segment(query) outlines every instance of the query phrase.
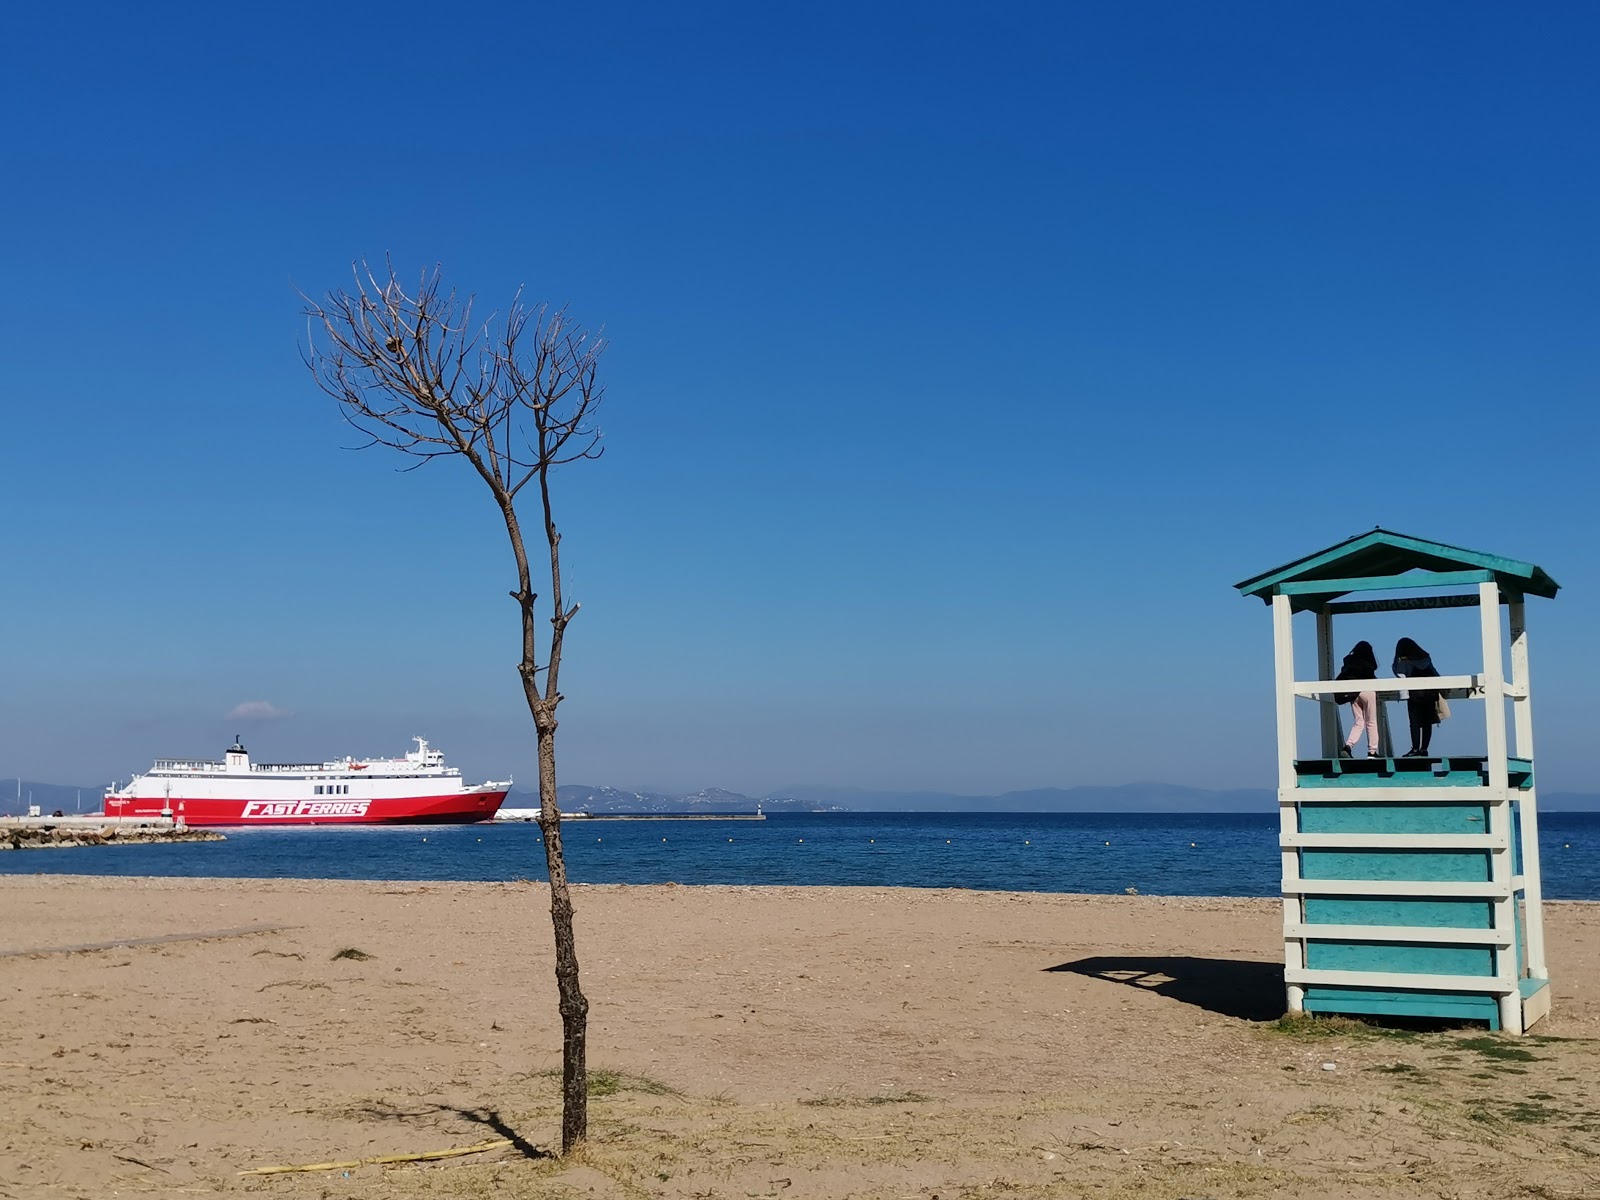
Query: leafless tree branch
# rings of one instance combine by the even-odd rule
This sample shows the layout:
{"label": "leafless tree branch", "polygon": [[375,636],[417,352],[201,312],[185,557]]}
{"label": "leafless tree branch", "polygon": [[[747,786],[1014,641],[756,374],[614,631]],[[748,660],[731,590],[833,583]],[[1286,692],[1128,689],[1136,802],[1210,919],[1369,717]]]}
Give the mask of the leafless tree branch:
{"label": "leafless tree branch", "polygon": [[[606,341],[573,322],[566,310],[525,305],[520,289],[505,312],[475,319],[473,297],[445,289],[440,267],[424,270],[413,288],[404,287],[387,256],[380,272],[364,259],[352,264],[352,285],[316,301],[302,293],[308,336],[301,356],[321,389],[338,402],[343,417],[373,445],[399,451],[415,460],[406,470],[455,454],[466,459],[492,491],[516,561],[522,648],[518,669],[537,734],[542,828],[550,883],[559,1004],[563,1022],[563,1149],[569,1149],[586,1135],[586,999],[581,992],[556,793],[555,732],[565,632],[580,607],[564,600],[558,532],[550,492],[551,469],[602,454],[596,414],[604,394],[598,372]],[[537,597],[516,503],[529,482],[537,482],[540,520],[548,549],[549,637],[542,665],[539,660]]]}

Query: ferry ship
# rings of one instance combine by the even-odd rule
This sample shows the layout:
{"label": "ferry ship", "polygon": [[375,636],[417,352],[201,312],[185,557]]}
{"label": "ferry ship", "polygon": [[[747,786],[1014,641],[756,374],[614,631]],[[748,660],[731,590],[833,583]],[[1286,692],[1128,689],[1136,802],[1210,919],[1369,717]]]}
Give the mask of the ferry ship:
{"label": "ferry ship", "polygon": [[458,768],[445,766],[443,755],[418,736],[416,749],[399,758],[336,761],[317,764],[254,764],[238,738],[220,762],[179,759],[157,759],[149,772],[135,776],[125,788],[108,787],[103,805],[106,817],[166,816],[193,826],[378,824],[383,823],[467,823],[492,820],[507,795],[511,781],[465,786]]}

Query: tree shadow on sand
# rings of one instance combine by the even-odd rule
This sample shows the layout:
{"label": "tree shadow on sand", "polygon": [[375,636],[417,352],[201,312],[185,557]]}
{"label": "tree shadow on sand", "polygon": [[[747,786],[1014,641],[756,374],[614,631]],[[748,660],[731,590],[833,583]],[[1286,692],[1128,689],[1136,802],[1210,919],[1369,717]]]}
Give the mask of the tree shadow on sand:
{"label": "tree shadow on sand", "polygon": [[555,1157],[554,1153],[543,1149],[528,1141],[505,1122],[498,1111],[493,1109],[469,1109],[443,1104],[426,1104],[412,1111],[380,1103],[366,1105],[359,1110],[361,1115],[370,1119],[385,1120],[415,1120],[449,1114],[486,1128],[499,1137],[509,1140],[512,1148],[525,1157],[531,1159],[545,1159]]}
{"label": "tree shadow on sand", "polygon": [[1180,956],[1127,956],[1093,956],[1047,968],[1048,972],[1067,972],[1150,991],[1218,1014],[1244,1020],[1261,1022],[1279,1019],[1285,1011],[1283,967],[1279,963]]}

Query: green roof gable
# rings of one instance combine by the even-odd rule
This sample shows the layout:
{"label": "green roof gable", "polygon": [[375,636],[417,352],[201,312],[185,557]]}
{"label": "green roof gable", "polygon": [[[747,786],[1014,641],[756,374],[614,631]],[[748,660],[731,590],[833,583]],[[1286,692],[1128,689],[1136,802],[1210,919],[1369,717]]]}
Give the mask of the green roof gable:
{"label": "green roof gable", "polygon": [[1269,603],[1274,595],[1287,592],[1295,597],[1295,608],[1311,607],[1344,592],[1422,585],[1425,577],[1412,575],[1402,583],[1396,578],[1416,571],[1438,575],[1429,585],[1449,586],[1493,579],[1503,590],[1553,599],[1559,586],[1543,569],[1533,564],[1418,538],[1377,528],[1234,585],[1244,596],[1256,596]]}

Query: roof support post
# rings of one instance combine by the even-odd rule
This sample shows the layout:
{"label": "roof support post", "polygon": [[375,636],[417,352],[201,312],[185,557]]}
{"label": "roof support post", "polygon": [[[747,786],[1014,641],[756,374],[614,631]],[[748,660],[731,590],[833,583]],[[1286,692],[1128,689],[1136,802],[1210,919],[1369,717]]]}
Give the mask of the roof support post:
{"label": "roof support post", "polygon": [[1485,702],[1488,785],[1492,792],[1504,795],[1508,787],[1507,746],[1507,730],[1505,716],[1505,697],[1504,658],[1498,585],[1493,582],[1479,584],[1483,661],[1482,684]]}
{"label": "roof support post", "polygon": [[[1319,680],[1333,680],[1335,673],[1333,668],[1334,652],[1332,615],[1324,604],[1315,611]],[[1318,703],[1320,721],[1321,753],[1324,758],[1337,757],[1340,738],[1339,710],[1335,704]]]}

